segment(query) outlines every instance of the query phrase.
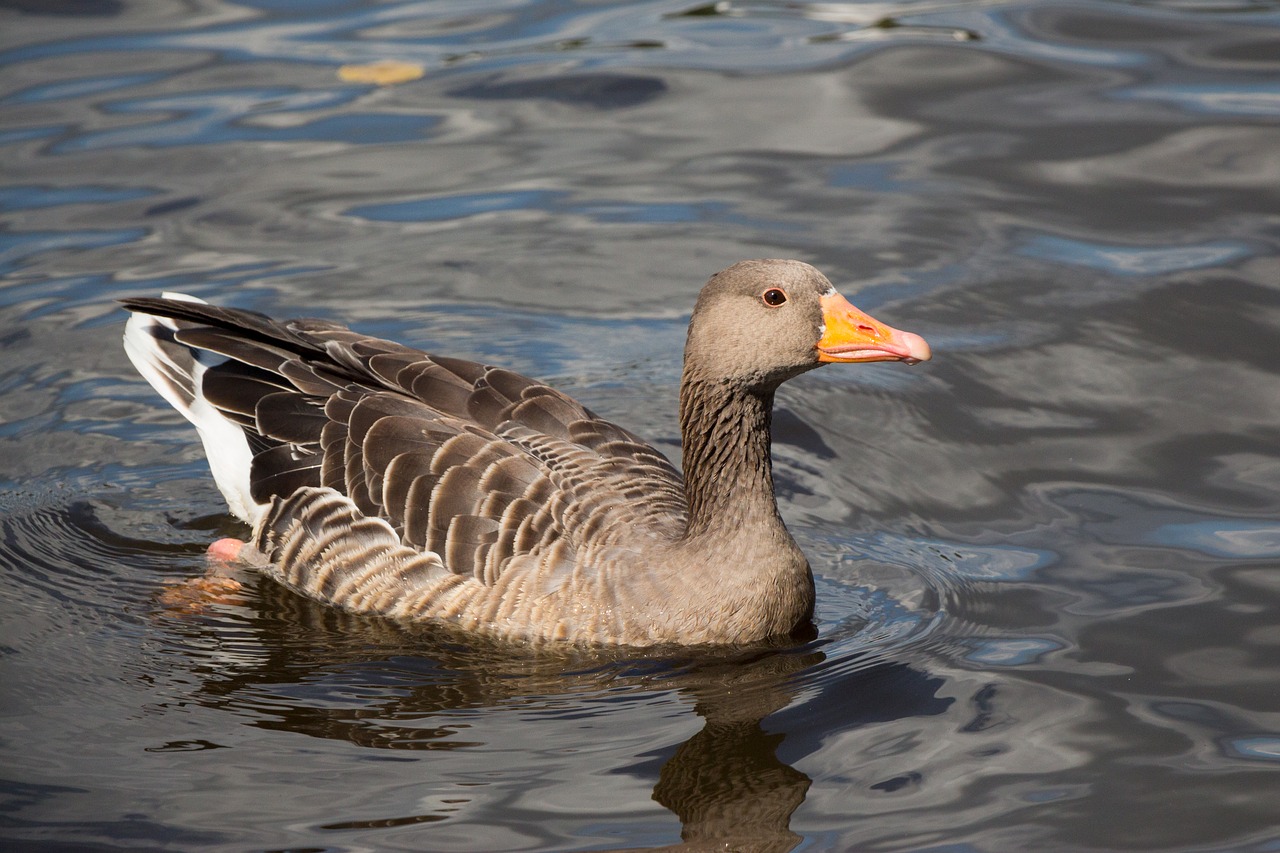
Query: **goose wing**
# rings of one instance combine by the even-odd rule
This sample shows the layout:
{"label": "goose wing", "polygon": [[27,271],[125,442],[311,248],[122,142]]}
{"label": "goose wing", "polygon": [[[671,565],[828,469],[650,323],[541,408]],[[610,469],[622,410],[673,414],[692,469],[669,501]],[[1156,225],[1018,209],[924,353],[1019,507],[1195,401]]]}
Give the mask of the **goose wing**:
{"label": "goose wing", "polygon": [[587,563],[595,549],[612,547],[639,533],[660,537],[677,535],[684,525],[685,509],[681,477],[663,455],[630,432],[603,419],[558,390],[508,370],[428,353],[319,320],[277,321],[254,312],[168,298],[134,298],[123,302],[133,312],[168,319],[165,346],[188,348],[203,365],[194,394],[243,431],[251,453],[249,488],[253,503],[263,506],[307,487],[326,486],[346,496],[365,516],[385,518],[407,545],[438,554],[449,571],[493,584],[513,557],[532,554],[571,564]]}

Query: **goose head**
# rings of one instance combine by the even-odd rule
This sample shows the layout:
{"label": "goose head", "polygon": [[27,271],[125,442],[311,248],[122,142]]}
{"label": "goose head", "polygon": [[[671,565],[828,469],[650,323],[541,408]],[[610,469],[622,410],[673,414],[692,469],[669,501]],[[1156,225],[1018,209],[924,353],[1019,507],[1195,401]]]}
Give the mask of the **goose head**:
{"label": "goose head", "polygon": [[913,364],[931,358],[930,347],[922,337],[890,327],[852,306],[820,271],[801,261],[769,259],[742,261],[712,276],[700,293],[692,315],[685,350],[685,376],[705,381],[724,382],[766,392],[774,390],[781,382],[823,364],[898,361]]}

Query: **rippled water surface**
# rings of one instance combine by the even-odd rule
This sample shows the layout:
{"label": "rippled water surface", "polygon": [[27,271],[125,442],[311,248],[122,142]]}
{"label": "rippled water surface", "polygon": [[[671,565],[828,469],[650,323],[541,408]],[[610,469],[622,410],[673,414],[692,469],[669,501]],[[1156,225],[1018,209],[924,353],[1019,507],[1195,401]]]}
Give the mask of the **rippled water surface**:
{"label": "rippled water surface", "polygon": [[[15,849],[541,851],[673,847],[701,850],[1277,850],[1280,837],[1280,7],[1271,2],[460,2],[13,0],[0,5],[0,744],[0,837]],[[782,511],[819,575],[818,639],[793,649],[657,654],[537,653],[331,612],[253,578],[237,597],[203,608],[174,606],[166,589],[203,573],[208,541],[245,532],[226,515],[192,432],[131,369],[120,347],[120,297],[174,290],[269,313],[340,318],[366,331],[540,375],[678,456],[675,392],[684,325],[701,281],[733,260],[793,256],[818,264],[861,308],[931,339],[934,362],[826,369],[791,382],[780,394],[774,450]],[[402,83],[361,82],[350,69],[386,59],[406,64]]]}

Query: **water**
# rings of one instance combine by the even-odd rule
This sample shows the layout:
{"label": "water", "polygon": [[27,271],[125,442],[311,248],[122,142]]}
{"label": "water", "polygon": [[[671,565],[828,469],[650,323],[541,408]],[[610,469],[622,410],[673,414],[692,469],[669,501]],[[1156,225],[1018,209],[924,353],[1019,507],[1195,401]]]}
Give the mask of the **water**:
{"label": "water", "polygon": [[[553,851],[681,846],[691,850],[1275,850],[1280,840],[1280,80],[1280,5],[1262,0],[1122,3],[426,2],[19,2],[0,9],[0,465],[1,835],[14,849]],[[544,377],[674,454],[676,361],[693,295],[709,273],[740,258],[800,257],[824,269],[861,308],[931,339],[933,363],[824,369],[789,384],[780,395],[775,452],[782,510],[819,576],[819,639],[800,648],[677,655],[533,654],[435,631],[343,617],[252,578],[238,597],[199,611],[166,604],[166,589],[203,572],[207,543],[242,531],[225,514],[191,431],[134,373],[121,351],[119,297],[173,290],[282,316],[311,315]],[[422,78],[386,87],[343,81],[338,68],[386,59],[421,67]]]}

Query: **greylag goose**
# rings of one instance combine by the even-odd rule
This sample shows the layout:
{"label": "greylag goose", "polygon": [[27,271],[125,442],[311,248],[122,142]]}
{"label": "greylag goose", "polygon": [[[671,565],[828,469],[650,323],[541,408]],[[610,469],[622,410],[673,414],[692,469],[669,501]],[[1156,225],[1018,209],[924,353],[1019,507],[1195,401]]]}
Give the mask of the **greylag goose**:
{"label": "greylag goose", "polygon": [[680,392],[683,476],[660,452],[551,387],[501,368],[435,355],[318,320],[277,321],[257,313],[215,306],[181,294],[123,300],[132,313],[123,340],[137,370],[199,431],[214,478],[232,512],[254,530],[239,557],[297,592],[355,612],[418,620],[444,620],[465,629],[514,640],[636,645],[749,643],[796,634],[810,627],[815,589],[809,564],[778,514],[771,471],[769,418],[779,383],[825,363],[927,360],[931,352],[922,337],[890,328],[851,306],[819,271],[797,260],[743,261],[711,277],[696,301],[687,336]]}

